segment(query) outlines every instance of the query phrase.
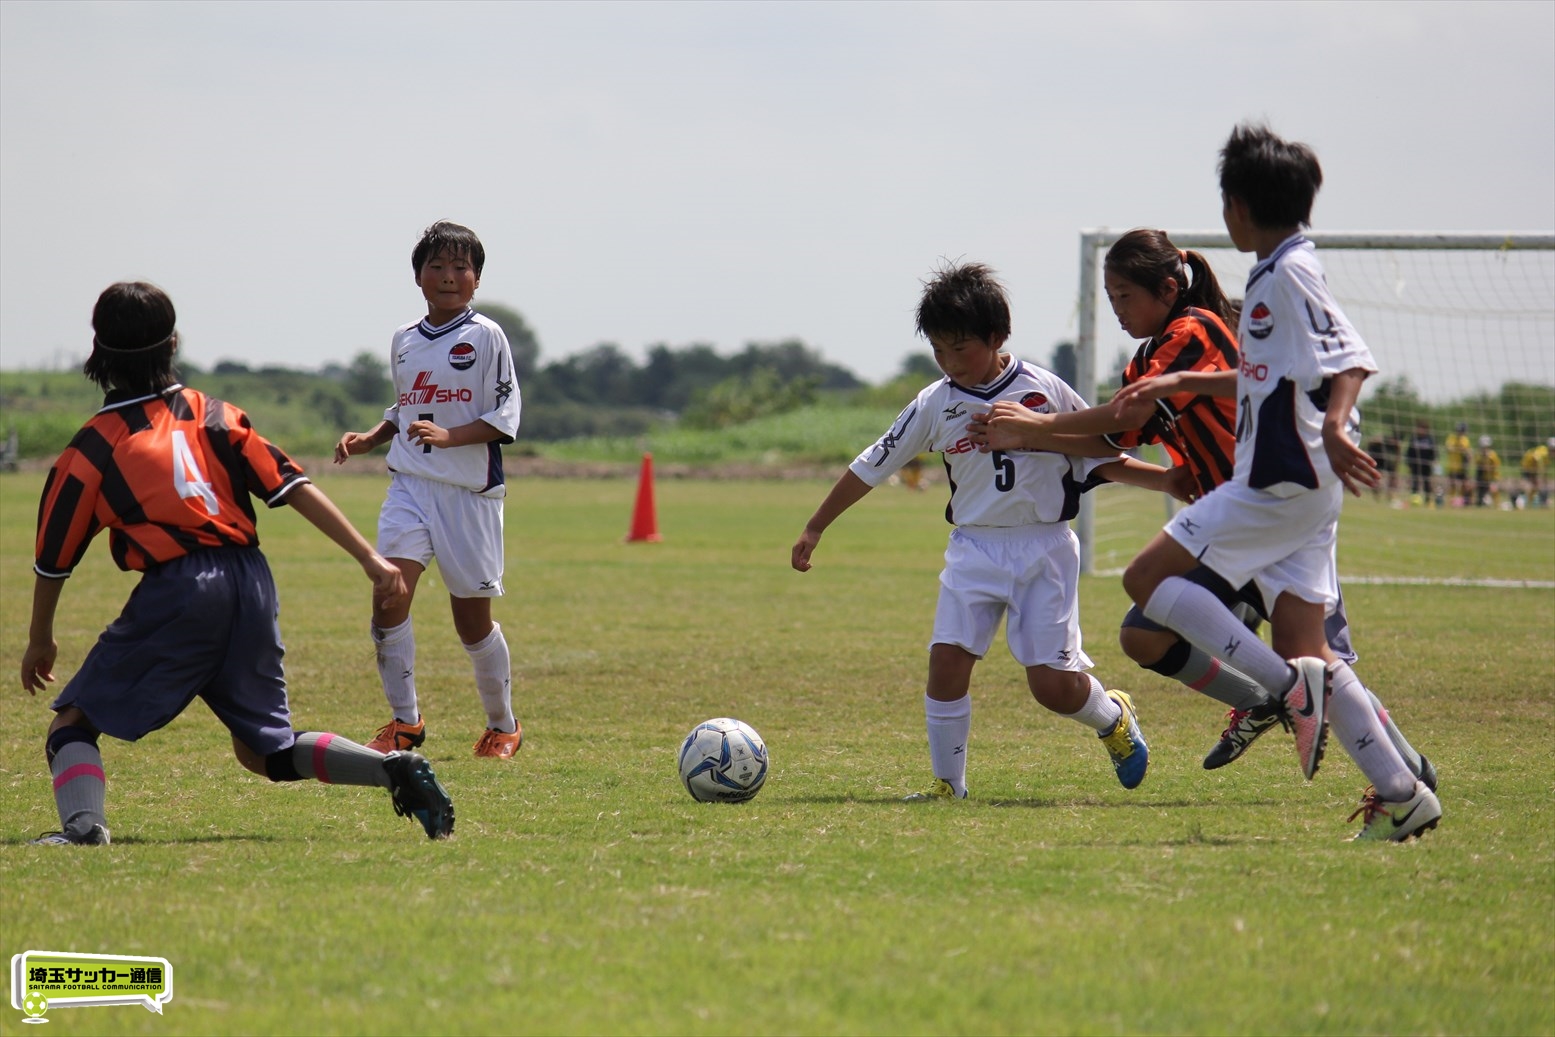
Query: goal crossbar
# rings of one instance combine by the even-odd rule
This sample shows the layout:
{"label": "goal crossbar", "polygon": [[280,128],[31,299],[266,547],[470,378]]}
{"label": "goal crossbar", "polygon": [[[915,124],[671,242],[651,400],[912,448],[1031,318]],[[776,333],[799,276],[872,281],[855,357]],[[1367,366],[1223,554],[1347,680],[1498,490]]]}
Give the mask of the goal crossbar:
{"label": "goal crossbar", "polygon": [[[1505,253],[1555,251],[1555,232],[1488,231],[1465,232],[1307,231],[1304,235],[1321,249],[1350,250]],[[1089,402],[1098,389],[1097,355],[1098,351],[1097,305],[1101,255],[1128,230],[1093,227],[1080,232],[1078,323],[1075,347],[1075,387]],[[1083,495],[1075,527],[1081,543],[1081,571],[1089,575],[1095,572],[1095,502],[1092,494]],[[1235,249],[1225,230],[1167,231],[1172,242],[1181,249]],[[1555,302],[1540,301],[1537,307],[1540,317],[1555,310]],[[1238,285],[1224,284],[1228,292]]]}

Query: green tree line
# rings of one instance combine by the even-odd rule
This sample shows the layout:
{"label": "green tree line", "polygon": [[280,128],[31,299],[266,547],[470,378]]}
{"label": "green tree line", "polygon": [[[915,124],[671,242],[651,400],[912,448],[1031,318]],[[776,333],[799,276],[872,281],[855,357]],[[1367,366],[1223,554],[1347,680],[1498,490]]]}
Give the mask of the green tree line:
{"label": "green tree line", "polygon": [[[504,327],[524,401],[519,451],[566,440],[636,437],[667,426],[714,431],[813,406],[892,408],[905,405],[922,386],[940,375],[927,351],[905,356],[898,374],[880,386],[867,385],[846,368],[829,362],[802,341],[752,342],[733,355],[720,355],[710,344],[651,345],[640,362],[611,342],[545,364],[538,338],[517,309],[486,302],[478,310]],[[301,454],[328,453],[343,431],[375,425],[392,395],[386,357],[363,351],[345,364],[334,363],[314,372],[222,360],[206,371],[180,359],[181,376],[205,391],[243,406],[270,438]],[[1426,403],[1404,377],[1382,382],[1363,399],[1364,435],[1408,438],[1418,421],[1426,421],[1439,441],[1460,422],[1475,436],[1491,435],[1506,461],[1555,433],[1555,387],[1519,383],[1445,404]],[[63,447],[85,416],[101,404],[97,390],[76,372],[0,372],[0,436],[15,432],[20,457],[49,456]],[[1057,342],[1045,363],[1072,384],[1075,370],[1074,344]],[[1127,354],[1120,356],[1109,381],[1095,388],[1095,401],[1108,399]]]}

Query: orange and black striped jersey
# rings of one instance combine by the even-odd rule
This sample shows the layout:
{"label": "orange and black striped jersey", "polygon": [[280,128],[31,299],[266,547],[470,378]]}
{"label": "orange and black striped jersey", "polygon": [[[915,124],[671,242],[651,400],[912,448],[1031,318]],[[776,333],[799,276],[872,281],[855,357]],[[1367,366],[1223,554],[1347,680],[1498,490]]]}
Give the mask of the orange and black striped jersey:
{"label": "orange and black striped jersey", "polygon": [[[1188,464],[1201,496],[1231,478],[1234,468],[1236,403],[1234,398],[1181,393],[1156,401],[1157,411],[1142,428],[1108,435],[1106,440],[1123,450],[1147,443],[1162,443],[1176,465]],[[1190,306],[1168,324],[1161,334],[1141,345],[1121,376],[1123,386],[1141,379],[1183,371],[1209,372],[1238,370],[1239,355],[1234,335],[1214,313]]]}
{"label": "orange and black striped jersey", "polygon": [[280,505],[288,492],[306,479],[300,467],[255,430],[246,414],[230,404],[177,384],[157,394],[108,402],[78,432],[47,475],[39,510],[35,571],[46,578],[68,577],[100,529],[109,528],[111,557],[122,570],[144,570],[200,549],[259,545],[251,494],[272,507]]}

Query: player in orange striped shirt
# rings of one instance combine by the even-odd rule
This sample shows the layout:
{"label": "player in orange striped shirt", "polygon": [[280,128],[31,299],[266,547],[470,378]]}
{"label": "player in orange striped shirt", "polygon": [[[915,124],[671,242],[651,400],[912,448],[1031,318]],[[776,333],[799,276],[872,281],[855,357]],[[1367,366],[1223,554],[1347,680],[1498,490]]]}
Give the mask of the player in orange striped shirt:
{"label": "player in orange striped shirt", "polygon": [[297,732],[292,728],[283,671],[276,588],[258,541],[251,495],[272,507],[289,504],[358,562],[383,600],[405,597],[404,581],[285,453],[261,437],[242,410],[177,383],[173,363],[177,342],[173,303],[158,287],[140,282],[114,284],[102,293],[93,312],[94,346],[82,372],[106,391],[105,404],[74,437],[48,474],[39,511],[31,626],[20,670],[22,686],[33,695],[53,681],[58,649],[53,627],[63,585],[99,532],[106,528],[115,564],[143,575],[118,618],[106,629],[54,702],[46,749],[62,829],[34,840],[45,845],[104,845],[109,842],[100,733],[132,742],[166,725],[200,696],[229,729],[237,758],[246,768],[275,782],[307,779],[387,788],[398,813],[416,816],[432,839],[452,833],[453,807],[425,759],[414,753],[382,754],[328,732]]}

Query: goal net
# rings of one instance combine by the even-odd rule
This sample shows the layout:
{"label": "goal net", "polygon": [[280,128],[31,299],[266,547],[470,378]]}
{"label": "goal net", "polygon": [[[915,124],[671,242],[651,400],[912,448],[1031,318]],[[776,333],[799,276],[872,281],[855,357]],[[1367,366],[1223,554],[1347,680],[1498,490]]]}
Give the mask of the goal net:
{"label": "goal net", "polygon": [[[1362,440],[1385,464],[1398,466],[1377,496],[1396,507],[1478,504],[1453,495],[1445,473],[1445,441],[1461,424],[1474,447],[1488,435],[1501,464],[1493,505],[1517,507],[1538,503],[1521,478],[1524,454],[1555,436],[1555,235],[1507,233],[1312,233],[1306,234],[1318,247],[1332,292],[1371,350],[1380,369],[1361,393]],[[1101,266],[1107,250],[1124,231],[1082,231],[1077,340],[1075,345],[1076,387],[1093,402],[1106,401],[1119,385],[1118,376],[1138,345],[1118,328],[1103,292]],[[1167,231],[1174,245],[1203,253],[1228,297],[1239,299],[1255,256],[1237,252],[1224,232]],[[1133,528],[1115,530],[1096,511],[1096,494],[1087,494],[1077,523],[1086,573],[1114,568],[1144,542],[1110,544],[1109,537],[1138,538]],[[1432,500],[1413,498],[1402,452],[1420,421],[1426,422],[1437,448]],[[1151,518],[1158,526],[1165,506],[1157,506]]]}

